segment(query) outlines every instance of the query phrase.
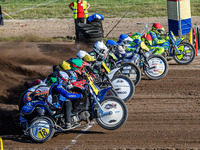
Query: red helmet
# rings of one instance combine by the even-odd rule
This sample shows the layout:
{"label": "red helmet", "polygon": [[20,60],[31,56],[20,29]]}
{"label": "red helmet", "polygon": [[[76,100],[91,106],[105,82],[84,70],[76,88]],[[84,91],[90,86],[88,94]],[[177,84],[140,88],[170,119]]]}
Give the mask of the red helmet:
{"label": "red helmet", "polygon": [[145,43],[149,43],[147,44],[152,45],[152,39],[151,35],[147,33],[148,34],[145,34],[142,36],[143,42],[145,39]]}
{"label": "red helmet", "polygon": [[154,23],[152,27],[152,29],[155,33],[160,34],[162,34],[165,30],[162,26],[162,25],[158,23]]}

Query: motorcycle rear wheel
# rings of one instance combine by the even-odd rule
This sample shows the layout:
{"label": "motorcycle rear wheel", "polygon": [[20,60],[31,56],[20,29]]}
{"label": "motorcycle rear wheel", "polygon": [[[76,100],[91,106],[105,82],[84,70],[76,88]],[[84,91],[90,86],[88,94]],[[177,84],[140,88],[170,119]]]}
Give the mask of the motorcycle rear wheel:
{"label": "motorcycle rear wheel", "polygon": [[112,113],[107,115],[101,116],[101,114],[99,114],[98,118],[96,118],[97,123],[103,128],[107,130],[114,130],[119,128],[126,122],[128,115],[128,110],[126,104],[120,99],[116,97],[107,97],[102,101],[100,103],[104,113],[105,112],[111,111]]}
{"label": "motorcycle rear wheel", "polygon": [[150,56],[149,56],[147,60],[150,66],[148,67],[145,65],[143,65],[143,70],[146,76],[151,79],[154,80],[158,80],[162,78],[167,74],[168,70],[168,64],[166,60],[163,56],[155,54],[154,54]]}
{"label": "motorcycle rear wheel", "polygon": [[177,54],[174,50],[174,56],[173,54],[174,59],[178,64],[182,65],[186,65],[192,62],[194,59],[196,55],[196,53],[195,49],[193,45],[187,42],[181,42],[178,46],[179,51],[182,52],[184,51],[180,48],[183,47],[183,49],[187,49],[185,50],[185,54]]}
{"label": "motorcycle rear wheel", "polygon": [[126,76],[121,74],[122,75],[115,75],[111,80],[111,84],[112,82],[113,87],[117,93],[119,98],[126,102],[131,99],[135,92],[135,86],[131,79],[130,78]]}
{"label": "motorcycle rear wheel", "polygon": [[42,117],[37,117],[32,120],[30,124],[29,134],[31,138],[34,142],[41,143],[43,143],[51,139],[53,136],[55,132],[55,130],[53,126],[54,123],[53,123],[52,119],[48,118],[50,117],[44,116],[40,116]]}
{"label": "motorcycle rear wheel", "polygon": [[135,86],[137,86],[141,80],[141,72],[139,68],[136,64],[129,62],[125,62],[121,64],[120,69],[121,73],[129,77],[133,82]]}

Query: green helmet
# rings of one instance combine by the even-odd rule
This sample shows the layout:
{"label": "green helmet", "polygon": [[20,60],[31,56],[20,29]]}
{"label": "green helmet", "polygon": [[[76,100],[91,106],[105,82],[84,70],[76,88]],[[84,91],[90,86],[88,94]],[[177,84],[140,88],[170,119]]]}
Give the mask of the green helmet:
{"label": "green helmet", "polygon": [[83,61],[80,59],[72,59],[70,63],[71,67],[71,69],[75,71],[76,70],[80,70],[81,71],[83,67]]}
{"label": "green helmet", "polygon": [[57,76],[58,75],[54,72],[52,73],[47,77],[47,81],[46,82],[48,86],[50,86],[54,83],[58,81]]}

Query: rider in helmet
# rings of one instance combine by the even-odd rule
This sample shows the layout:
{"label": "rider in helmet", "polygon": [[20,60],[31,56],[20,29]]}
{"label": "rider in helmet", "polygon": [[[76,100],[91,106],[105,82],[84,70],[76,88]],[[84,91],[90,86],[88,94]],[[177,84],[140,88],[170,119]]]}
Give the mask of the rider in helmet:
{"label": "rider in helmet", "polygon": [[59,66],[59,70],[62,71],[66,72],[69,76],[69,78],[72,84],[73,82],[74,84],[74,82],[82,80],[83,77],[82,76],[83,73],[85,73],[84,69],[83,69],[85,65],[89,65],[86,62],[78,58],[71,58],[71,59],[67,61],[63,61]]}
{"label": "rider in helmet", "polygon": [[133,42],[133,39],[129,36],[126,34],[121,34],[119,37],[119,39],[117,43],[125,48],[129,47],[132,42]]}
{"label": "rider in helmet", "polygon": [[[33,100],[45,100],[47,97],[49,92],[49,88],[46,84],[46,83],[39,79],[36,79],[27,86],[28,88],[20,99],[19,108],[20,111],[21,109],[24,105],[25,104],[28,102],[32,101]],[[44,115],[40,112],[38,112],[38,116]]]}
{"label": "rider in helmet", "polygon": [[[141,43],[141,34],[137,32],[136,33],[128,35],[125,34],[121,34],[118,41],[119,45],[121,45],[125,50],[130,51],[135,51],[137,46],[137,45]],[[117,48],[120,49],[120,46]]]}
{"label": "rider in helmet", "polygon": [[113,40],[107,40],[106,44],[105,44],[107,48],[111,50],[111,48],[114,52],[115,51],[118,49],[119,44]]}
{"label": "rider in helmet", "polygon": [[71,101],[75,99],[79,99],[82,98],[82,94],[77,94],[67,92],[69,91],[66,91],[71,89],[71,87],[68,74],[62,71],[56,72],[58,71],[55,71],[49,75],[46,80],[47,85],[50,86],[49,95],[47,101],[47,102],[51,107],[52,110],[59,111],[63,111],[65,114],[65,120],[66,128],[71,128],[71,121],[70,114],[72,109],[72,105]]}
{"label": "rider in helmet", "polygon": [[88,53],[96,59],[99,60],[101,60],[106,58],[108,53],[108,49],[104,43],[100,41],[97,41],[94,45],[94,47],[93,51],[92,51]]}
{"label": "rider in helmet", "polygon": [[95,58],[93,57],[85,51],[84,50],[80,50],[77,54],[77,58],[81,59],[87,62],[91,62],[95,61]]}
{"label": "rider in helmet", "polygon": [[169,43],[167,40],[167,37],[166,40],[160,36],[164,33],[165,29],[162,26],[162,25],[158,23],[154,23],[152,27],[152,30],[147,33],[148,34],[143,35],[142,39],[147,45],[150,49],[155,49],[159,50],[157,52],[157,54],[162,54],[166,48],[167,49],[168,49]]}
{"label": "rider in helmet", "polygon": [[[120,58],[120,57],[125,56],[123,55],[127,52],[125,51],[126,49],[127,48],[123,47],[124,46],[123,43],[123,41],[120,41],[120,44],[116,42],[113,40],[107,40],[106,45],[108,48],[109,49],[115,54],[116,54],[116,56]],[[121,43],[122,45],[120,45]]]}
{"label": "rider in helmet", "polygon": [[[83,98],[75,100],[73,104],[74,110],[75,112],[79,110],[86,110],[88,109],[88,105],[89,103],[87,98],[87,94],[88,94],[84,87],[85,83],[86,85],[85,76],[85,72],[84,67],[88,65],[90,65],[89,64],[82,60],[77,58],[73,58],[67,61],[63,61],[59,66],[59,70],[61,69],[68,74],[70,82],[72,83],[71,86],[73,86],[69,89],[74,92],[81,93],[83,96]],[[80,103],[82,102],[82,104],[80,107]],[[75,109],[78,108],[79,106],[79,109]]]}

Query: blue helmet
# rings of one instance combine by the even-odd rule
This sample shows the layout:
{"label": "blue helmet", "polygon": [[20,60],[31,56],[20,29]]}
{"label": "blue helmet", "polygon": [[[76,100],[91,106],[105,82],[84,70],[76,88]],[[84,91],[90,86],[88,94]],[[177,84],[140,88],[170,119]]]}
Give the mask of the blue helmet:
{"label": "blue helmet", "polygon": [[119,36],[118,43],[120,43],[124,40],[129,37],[129,36],[125,34],[122,34]]}
{"label": "blue helmet", "polygon": [[119,39],[117,43],[122,46],[128,47],[131,43],[132,41],[133,43],[133,39],[127,35],[125,34],[121,34],[119,37]]}
{"label": "blue helmet", "polygon": [[106,44],[105,44],[110,50],[112,48],[117,49],[118,47],[118,43],[113,40],[107,40]]}

